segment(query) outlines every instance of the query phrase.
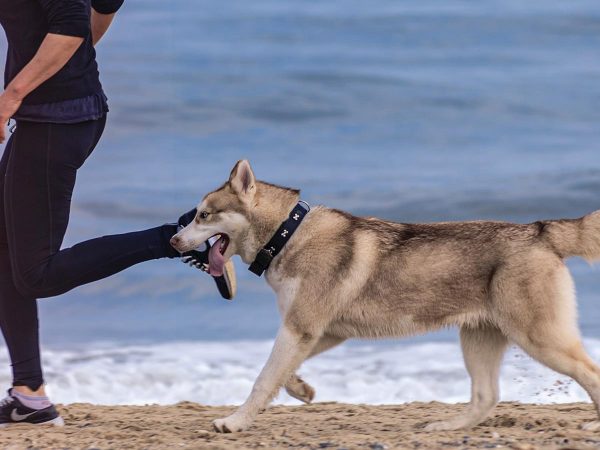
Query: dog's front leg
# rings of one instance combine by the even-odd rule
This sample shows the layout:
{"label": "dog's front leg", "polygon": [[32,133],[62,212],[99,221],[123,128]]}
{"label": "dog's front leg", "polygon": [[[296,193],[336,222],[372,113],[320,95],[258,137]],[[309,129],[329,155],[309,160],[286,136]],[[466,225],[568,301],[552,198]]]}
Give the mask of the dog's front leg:
{"label": "dog's front leg", "polygon": [[213,422],[214,429],[219,432],[235,432],[244,430],[250,426],[259,412],[266,407],[282,386],[309,354],[320,337],[307,333],[300,333],[283,324],[277,335],[273,349],[267,362],[256,381],[249,397],[243,405],[233,414],[223,419],[218,419]]}
{"label": "dog's front leg", "polygon": [[[311,403],[315,395],[315,389],[307,383],[301,378],[297,374],[293,374],[285,384],[285,389],[289,395],[305,403]],[[346,339],[332,336],[324,335],[314,346],[307,358],[311,358],[332,348],[342,343]]]}

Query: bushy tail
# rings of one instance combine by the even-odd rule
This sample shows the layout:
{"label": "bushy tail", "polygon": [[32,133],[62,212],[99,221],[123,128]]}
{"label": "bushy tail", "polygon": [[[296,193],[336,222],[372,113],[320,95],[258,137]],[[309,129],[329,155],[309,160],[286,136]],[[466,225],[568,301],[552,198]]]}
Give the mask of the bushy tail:
{"label": "bushy tail", "polygon": [[541,234],[552,246],[561,257],[580,256],[588,260],[595,260],[600,259],[600,210],[578,219],[573,219],[550,221],[543,222],[544,226]]}

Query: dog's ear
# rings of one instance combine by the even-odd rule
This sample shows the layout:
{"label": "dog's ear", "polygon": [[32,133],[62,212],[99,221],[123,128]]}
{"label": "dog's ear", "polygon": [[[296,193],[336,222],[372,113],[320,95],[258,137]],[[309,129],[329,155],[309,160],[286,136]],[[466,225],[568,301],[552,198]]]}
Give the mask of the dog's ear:
{"label": "dog's ear", "polygon": [[234,192],[243,199],[249,200],[254,197],[256,189],[256,182],[255,177],[249,162],[246,160],[239,160],[230,173],[229,183]]}

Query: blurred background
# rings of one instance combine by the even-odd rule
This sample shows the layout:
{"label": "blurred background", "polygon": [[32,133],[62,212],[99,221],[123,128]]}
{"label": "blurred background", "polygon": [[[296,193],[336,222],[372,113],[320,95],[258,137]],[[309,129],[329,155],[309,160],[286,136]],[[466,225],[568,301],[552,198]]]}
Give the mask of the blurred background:
{"label": "blurred background", "polygon": [[[381,0],[374,2],[350,0],[295,1],[127,0],[97,50],[102,79],[111,110],[103,140],[79,174],[66,246],[101,235],[141,229],[172,221],[224,181],[237,159],[249,158],[259,179],[300,188],[306,201],[403,222],[481,219],[527,222],[545,218],[576,217],[600,208],[600,3],[596,0],[553,1]],[[46,373],[51,392],[59,402],[138,403],[189,400],[212,404],[243,402],[268,353],[279,322],[274,296],[264,280],[256,277],[237,258],[239,289],[235,302],[221,301],[210,278],[171,259],[149,262],[57,298],[40,301]],[[425,336],[396,341],[349,343],[308,363],[300,372],[317,388],[317,400],[387,403],[415,400],[467,401],[470,386],[462,363],[456,329]],[[502,377],[503,398],[539,402],[587,400],[579,388],[511,348]],[[600,360],[600,272],[579,260],[570,261],[578,290],[581,328],[593,358]],[[10,382],[5,347],[0,347],[0,382]],[[283,394],[279,402],[293,402]]]}

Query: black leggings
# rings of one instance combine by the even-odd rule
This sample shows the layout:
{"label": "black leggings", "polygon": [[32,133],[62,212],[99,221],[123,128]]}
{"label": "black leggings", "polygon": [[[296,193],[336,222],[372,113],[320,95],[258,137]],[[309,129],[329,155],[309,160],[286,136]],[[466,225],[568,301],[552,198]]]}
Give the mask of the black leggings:
{"label": "black leggings", "polygon": [[170,224],[142,231],[102,237],[86,241],[65,249],[60,249],[68,223],[71,199],[77,172],[94,149],[102,134],[106,122],[105,118],[74,124],[62,124],[18,122],[16,130],[9,140],[0,161],[0,326],[7,344],[13,368],[13,385],[23,385],[35,390],[43,384],[39,347],[37,299],[62,294],[80,285],[104,278],[140,262],[163,257],[174,257],[179,254],[169,245],[169,239],[176,231],[176,226]]}

